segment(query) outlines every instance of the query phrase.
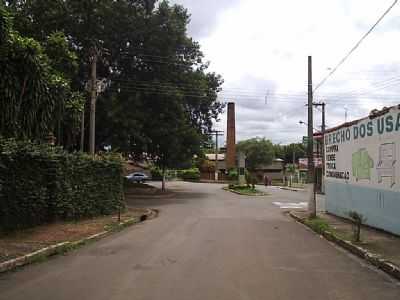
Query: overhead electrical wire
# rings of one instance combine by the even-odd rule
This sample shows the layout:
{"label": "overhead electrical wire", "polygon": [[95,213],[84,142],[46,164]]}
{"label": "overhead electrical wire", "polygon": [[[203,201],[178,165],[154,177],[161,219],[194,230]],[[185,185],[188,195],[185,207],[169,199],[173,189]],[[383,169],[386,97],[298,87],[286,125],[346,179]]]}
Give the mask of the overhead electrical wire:
{"label": "overhead electrical wire", "polygon": [[320,88],[338,69],[350,56],[361,44],[367,37],[378,25],[392,9],[398,2],[398,0],[395,0],[385,12],[380,17],[375,23],[361,38],[351,49],[339,62],[319,84],[318,83],[314,89],[314,92]]}

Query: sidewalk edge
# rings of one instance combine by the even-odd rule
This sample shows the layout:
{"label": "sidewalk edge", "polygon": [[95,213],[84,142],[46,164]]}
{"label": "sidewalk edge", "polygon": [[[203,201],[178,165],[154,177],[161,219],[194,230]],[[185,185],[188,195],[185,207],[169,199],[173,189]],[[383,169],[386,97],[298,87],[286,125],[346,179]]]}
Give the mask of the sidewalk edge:
{"label": "sidewalk edge", "polygon": [[[334,243],[339,246],[345,249],[355,255],[365,260],[374,266],[388,274],[400,281],[400,267],[396,265],[391,262],[381,258],[377,254],[372,253],[367,250],[348,241],[340,238],[333,233],[327,230],[322,232],[322,236],[327,240]],[[306,226],[311,229],[313,229],[305,223],[305,220],[297,215],[292,211],[288,213],[292,218]]]}

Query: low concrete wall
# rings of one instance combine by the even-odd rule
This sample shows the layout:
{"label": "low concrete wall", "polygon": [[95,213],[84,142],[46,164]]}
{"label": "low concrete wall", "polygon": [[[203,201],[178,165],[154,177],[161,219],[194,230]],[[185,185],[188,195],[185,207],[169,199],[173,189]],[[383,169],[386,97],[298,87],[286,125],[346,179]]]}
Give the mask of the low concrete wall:
{"label": "low concrete wall", "polygon": [[328,182],[326,184],[326,208],[328,212],[343,217],[348,218],[348,211],[356,211],[362,214],[366,219],[366,224],[370,226],[382,229],[395,234],[400,235],[400,192],[391,191],[369,187],[361,186],[356,186],[348,183]]}

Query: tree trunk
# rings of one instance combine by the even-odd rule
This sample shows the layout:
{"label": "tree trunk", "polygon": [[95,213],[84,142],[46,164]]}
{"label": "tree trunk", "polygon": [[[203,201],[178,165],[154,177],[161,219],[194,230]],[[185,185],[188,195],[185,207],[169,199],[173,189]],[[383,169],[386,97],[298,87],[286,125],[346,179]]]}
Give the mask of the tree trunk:
{"label": "tree trunk", "polygon": [[163,167],[162,172],[162,192],[165,192],[165,167]]}
{"label": "tree trunk", "polygon": [[357,222],[356,225],[356,233],[355,240],[356,242],[360,242],[361,238],[360,233],[361,235],[361,222]]}

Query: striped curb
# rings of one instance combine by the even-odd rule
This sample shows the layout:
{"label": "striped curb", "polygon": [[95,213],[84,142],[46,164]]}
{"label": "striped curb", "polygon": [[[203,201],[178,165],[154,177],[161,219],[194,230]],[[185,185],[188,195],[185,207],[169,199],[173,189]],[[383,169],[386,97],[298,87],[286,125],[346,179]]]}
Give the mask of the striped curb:
{"label": "striped curb", "polygon": [[[396,265],[388,260],[382,259],[379,255],[372,253],[367,250],[348,241],[340,238],[333,233],[327,230],[324,230],[321,235],[327,240],[334,243],[339,246],[345,249],[355,255],[365,260],[374,266],[388,274],[396,279],[400,280],[400,268]],[[298,216],[293,212],[289,212],[289,214],[292,218],[306,226],[311,229],[313,228],[306,224],[304,219]]]}
{"label": "striped curb", "polygon": [[147,211],[143,214],[141,216],[132,218],[118,224],[108,230],[98,233],[77,241],[68,241],[49,246],[36,251],[14,259],[9,260],[0,264],[0,273],[8,272],[24,266],[41,260],[51,256],[67,252],[78,247],[86,244],[90,242],[98,240],[116,231],[122,230],[126,227],[136,224],[140,223],[146,220],[155,218],[158,214],[158,210],[147,209]]}

